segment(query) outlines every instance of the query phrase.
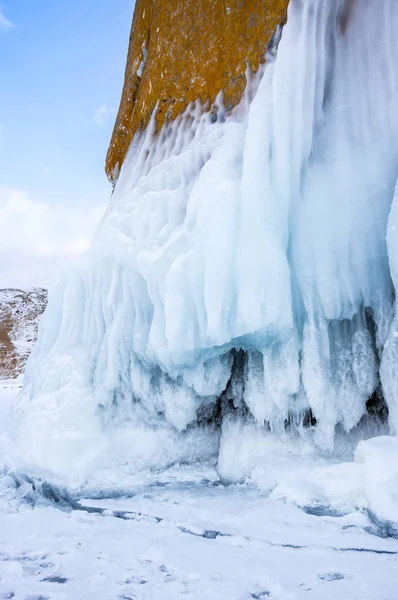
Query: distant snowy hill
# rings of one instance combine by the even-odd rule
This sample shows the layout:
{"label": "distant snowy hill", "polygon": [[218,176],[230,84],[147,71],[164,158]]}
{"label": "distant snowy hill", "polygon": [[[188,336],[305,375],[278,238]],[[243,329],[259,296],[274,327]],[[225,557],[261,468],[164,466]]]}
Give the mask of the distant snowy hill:
{"label": "distant snowy hill", "polygon": [[0,289],[0,379],[6,379],[15,378],[23,372],[27,360],[37,336],[37,331],[39,319],[47,304],[47,291],[41,288],[35,288],[28,291],[17,289]]}

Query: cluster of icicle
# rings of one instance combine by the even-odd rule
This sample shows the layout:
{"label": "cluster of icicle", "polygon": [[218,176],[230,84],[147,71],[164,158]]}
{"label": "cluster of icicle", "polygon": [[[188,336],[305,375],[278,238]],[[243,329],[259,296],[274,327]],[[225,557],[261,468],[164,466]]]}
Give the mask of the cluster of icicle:
{"label": "cluster of icicle", "polygon": [[398,277],[398,197],[394,198],[398,172],[398,2],[394,0],[292,0],[276,58],[270,54],[262,78],[231,116],[226,116],[220,103],[210,112],[198,103],[155,137],[152,124],[131,146],[106,215],[82,264],[53,290],[40,330],[39,340],[30,362],[13,422],[25,462],[65,476],[96,461],[105,465],[111,453],[126,464],[162,466],[171,461],[205,459],[219,452],[219,425],[236,410],[236,419],[250,419],[277,437],[289,427],[299,433],[310,424],[313,447],[332,452],[336,427],[349,433],[365,416],[367,402],[376,391],[383,392],[393,433],[398,429],[398,336],[394,286]]}

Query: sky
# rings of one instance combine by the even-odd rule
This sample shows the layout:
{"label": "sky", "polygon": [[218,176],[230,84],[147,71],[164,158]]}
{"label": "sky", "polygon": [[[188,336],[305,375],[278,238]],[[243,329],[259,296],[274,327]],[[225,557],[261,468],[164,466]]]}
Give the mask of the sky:
{"label": "sky", "polygon": [[104,162],[122,89],[128,42],[135,0],[0,0],[0,288],[41,286],[48,287],[54,284],[60,271],[89,247],[95,229],[109,201],[111,189],[104,172]]}

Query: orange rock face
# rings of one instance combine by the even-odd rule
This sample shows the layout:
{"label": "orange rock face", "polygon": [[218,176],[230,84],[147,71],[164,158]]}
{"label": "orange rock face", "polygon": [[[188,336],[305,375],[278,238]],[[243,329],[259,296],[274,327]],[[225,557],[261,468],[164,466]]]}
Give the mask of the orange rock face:
{"label": "orange rock face", "polygon": [[127,151],[135,133],[145,128],[157,104],[157,125],[161,126],[166,120],[174,119],[191,102],[200,98],[202,102],[214,100],[221,90],[224,94],[224,100],[227,110],[231,110],[240,100],[245,88],[247,67],[256,72],[265,54],[269,42],[277,26],[285,19],[289,0],[137,0],[131,32],[124,86],[119,110],[106,160],[106,171],[110,180],[115,182]]}

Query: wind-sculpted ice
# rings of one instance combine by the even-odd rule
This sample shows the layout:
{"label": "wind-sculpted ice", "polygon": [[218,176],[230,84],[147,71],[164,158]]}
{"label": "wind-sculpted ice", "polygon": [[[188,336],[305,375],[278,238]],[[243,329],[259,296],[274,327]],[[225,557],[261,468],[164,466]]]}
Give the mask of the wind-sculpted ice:
{"label": "wind-sculpted ice", "polygon": [[336,428],[348,433],[363,419],[368,401],[380,386],[380,360],[383,387],[393,428],[398,430],[398,355],[393,284],[397,278],[396,206],[391,214],[386,245],[387,225],[398,173],[398,3],[394,0],[332,0],[292,0],[276,58],[270,55],[258,86],[249,85],[243,102],[230,117],[225,115],[221,101],[209,113],[198,103],[155,136],[152,123],[143,136],[134,139],[107,212],[83,264],[54,289],[40,328],[39,341],[28,365],[23,391],[13,420],[24,462],[69,477],[88,472],[93,464],[112,465],[114,461],[135,467],[162,466],[174,461],[218,457],[218,427],[232,418],[256,422],[273,436],[293,435],[321,451],[332,451]]}

